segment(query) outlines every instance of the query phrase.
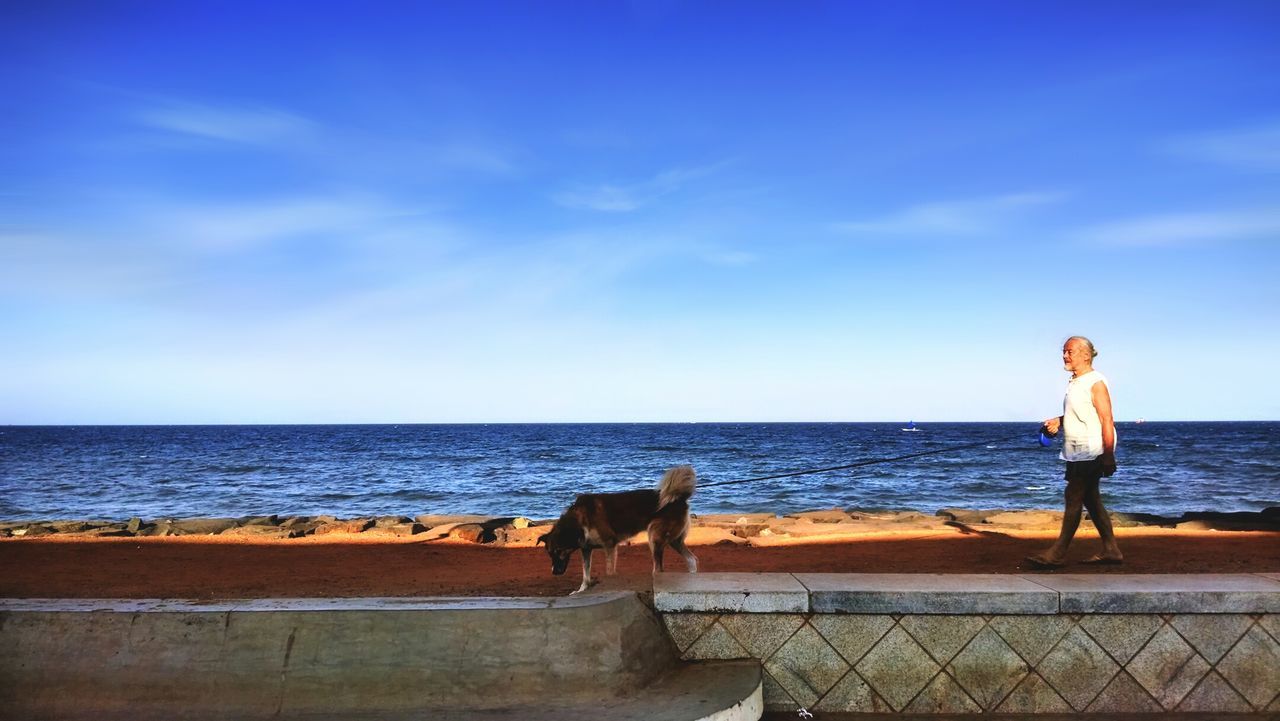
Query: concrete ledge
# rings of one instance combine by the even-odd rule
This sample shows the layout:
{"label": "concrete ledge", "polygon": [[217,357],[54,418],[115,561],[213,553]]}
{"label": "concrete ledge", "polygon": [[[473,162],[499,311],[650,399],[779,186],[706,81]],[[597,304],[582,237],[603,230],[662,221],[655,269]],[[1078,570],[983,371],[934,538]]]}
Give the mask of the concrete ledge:
{"label": "concrete ledge", "polygon": [[949,614],[1056,614],[1059,609],[1058,593],[1020,577],[968,574],[945,575],[925,574],[796,574],[796,578],[810,591],[810,610],[816,613],[882,614],[887,613]]}
{"label": "concrete ledge", "polygon": [[1047,615],[1063,613],[1280,613],[1280,574],[1151,574],[1147,575],[1089,574],[986,575],[970,574],[786,574],[704,573],[657,575],[654,580],[655,606],[659,612],[910,614],[976,614]]}
{"label": "concrete ledge", "polygon": [[1052,574],[1034,577],[1036,582],[1059,593],[1061,613],[1280,613],[1280,580],[1269,578],[1267,574],[1117,575]]}
{"label": "concrete ledge", "polygon": [[4,717],[60,718],[77,715],[186,716],[214,710],[230,719],[282,718],[317,713],[393,714],[411,711],[539,705],[553,688],[557,699],[569,703],[621,696],[646,686],[676,666],[676,652],[660,622],[635,593],[595,593],[569,599],[299,599],[221,602],[0,600],[0,708]]}
{"label": "concrete ledge", "polygon": [[766,573],[708,573],[691,574],[673,573],[654,575],[654,604],[658,611],[735,612],[765,613],[806,612],[809,608],[809,591],[790,574]]}

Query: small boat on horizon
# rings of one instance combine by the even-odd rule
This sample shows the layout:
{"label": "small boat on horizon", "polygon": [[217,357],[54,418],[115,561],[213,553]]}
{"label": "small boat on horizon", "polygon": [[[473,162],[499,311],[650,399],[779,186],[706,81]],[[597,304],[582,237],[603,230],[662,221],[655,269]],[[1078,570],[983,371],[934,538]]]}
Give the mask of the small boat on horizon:
{"label": "small boat on horizon", "polygon": [[916,432],[922,430],[915,425],[914,421],[909,421],[908,425],[909,426],[901,429],[903,431]]}

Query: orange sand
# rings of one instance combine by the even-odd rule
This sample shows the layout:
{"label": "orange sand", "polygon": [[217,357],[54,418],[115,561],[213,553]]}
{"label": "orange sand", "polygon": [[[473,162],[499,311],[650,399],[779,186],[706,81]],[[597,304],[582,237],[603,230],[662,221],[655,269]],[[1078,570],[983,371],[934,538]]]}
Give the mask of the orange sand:
{"label": "orange sand", "polygon": [[[542,548],[496,548],[455,541],[371,538],[352,535],[273,540],[210,536],[138,538],[78,538],[63,536],[0,540],[0,597],[19,598],[198,598],[409,596],[459,595],[474,596],[563,595],[578,587],[582,573],[576,559],[564,576],[554,577]],[[1047,546],[1053,534],[1044,532],[999,533],[954,531],[925,534],[874,534],[828,543],[793,542],[762,548],[724,544],[693,547],[703,571],[991,573],[1020,573],[1020,559]],[[1205,573],[1280,572],[1280,533],[1194,531],[1152,528],[1117,529],[1126,563],[1119,567],[1067,566],[1066,573]],[[604,588],[650,589],[650,562],[646,545],[632,544],[619,549],[619,575],[605,581]],[[1078,561],[1100,550],[1096,534],[1086,533],[1076,539],[1069,559]],[[668,552],[668,572],[684,573],[682,560]],[[603,553],[595,553],[596,577],[604,573]]]}

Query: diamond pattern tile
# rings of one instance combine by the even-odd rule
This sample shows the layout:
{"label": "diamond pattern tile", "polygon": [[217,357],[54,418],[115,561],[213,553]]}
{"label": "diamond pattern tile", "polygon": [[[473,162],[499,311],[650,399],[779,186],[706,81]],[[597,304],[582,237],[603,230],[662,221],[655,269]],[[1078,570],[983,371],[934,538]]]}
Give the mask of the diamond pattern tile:
{"label": "diamond pattern tile", "polygon": [[762,675],[762,695],[766,710],[771,711],[793,711],[800,706],[768,672],[764,671]]}
{"label": "diamond pattern tile", "polygon": [[874,692],[868,684],[854,671],[850,671],[813,707],[813,711],[833,713],[893,713],[890,705]]}
{"label": "diamond pattern tile", "polygon": [[804,616],[797,614],[723,614],[719,621],[755,658],[766,659],[771,655],[804,624]]}
{"label": "diamond pattern tile", "polygon": [[954,680],[943,672],[934,677],[921,693],[906,707],[905,712],[916,714],[973,714],[980,713],[981,709]]}
{"label": "diamond pattern tile", "polygon": [[663,620],[672,639],[681,653],[685,652],[716,620],[717,614],[699,613],[686,613],[672,614],[663,614]]}
{"label": "diamond pattern tile", "polygon": [[1217,662],[1236,642],[1248,629],[1252,622],[1252,617],[1244,614],[1179,614],[1169,624],[1200,653],[1202,657],[1212,664]]}
{"label": "diamond pattern tile", "polygon": [[895,626],[855,666],[858,673],[896,711],[902,710],[924,687],[940,668],[920,645],[900,627]]}
{"label": "diamond pattern tile", "polygon": [[1217,665],[1217,671],[1254,706],[1260,708],[1266,707],[1280,692],[1280,644],[1260,628],[1255,626],[1249,629],[1235,646],[1223,658]]}
{"label": "diamond pattern tile", "polygon": [[1147,644],[1126,666],[1130,674],[1167,709],[1174,709],[1211,667],[1170,626],[1162,626]]}
{"label": "diamond pattern tile", "polygon": [[1118,614],[1114,615],[1088,615],[1081,619],[1079,625],[1119,663],[1126,664],[1156,632],[1163,624],[1161,617],[1153,614]]}
{"label": "diamond pattern tile", "polygon": [[946,670],[974,700],[986,711],[994,710],[1005,697],[1029,672],[1031,667],[991,628],[983,628],[971,642],[947,665]]}
{"label": "diamond pattern tile", "polygon": [[1179,712],[1249,712],[1253,710],[1252,706],[1238,693],[1216,672],[1210,671],[1196,688],[1190,692],[1178,707]]}
{"label": "diamond pattern tile", "polygon": [[1067,714],[1072,712],[1070,705],[1058,695],[1046,681],[1036,673],[1031,673],[1020,683],[996,709],[996,713],[1027,714]]}
{"label": "diamond pattern tile", "polygon": [[1275,639],[1280,642],[1280,614],[1262,614],[1258,621],[1259,625]]}
{"label": "diamond pattern tile", "polygon": [[690,660],[716,660],[746,658],[752,657],[720,623],[715,623],[685,651],[683,658]]}
{"label": "diamond pattern tile", "polygon": [[857,663],[894,625],[894,619],[886,615],[843,615],[815,614],[809,622],[849,663]]}
{"label": "diamond pattern tile", "polygon": [[986,623],[981,617],[971,616],[927,615],[908,615],[901,619],[900,624],[938,663],[944,665],[970,641]]}
{"label": "diamond pattern tile", "polygon": [[1158,702],[1136,681],[1128,674],[1122,671],[1114,677],[1087,709],[1091,713],[1158,713],[1163,710]]}
{"label": "diamond pattern tile", "polygon": [[1054,647],[1037,666],[1037,671],[1076,711],[1083,711],[1103,689],[1115,674],[1119,667],[1106,652],[1091,637],[1078,627],[1073,627]]}
{"label": "diamond pattern tile", "polygon": [[802,627],[789,639],[765,662],[764,667],[785,690],[801,705],[807,707],[812,705],[832,688],[848,671],[851,666],[815,631],[807,625]]}
{"label": "diamond pattern tile", "polygon": [[1074,620],[1070,616],[1060,615],[1040,615],[1036,616],[994,616],[989,623],[1014,650],[1032,665],[1037,664],[1074,624]]}

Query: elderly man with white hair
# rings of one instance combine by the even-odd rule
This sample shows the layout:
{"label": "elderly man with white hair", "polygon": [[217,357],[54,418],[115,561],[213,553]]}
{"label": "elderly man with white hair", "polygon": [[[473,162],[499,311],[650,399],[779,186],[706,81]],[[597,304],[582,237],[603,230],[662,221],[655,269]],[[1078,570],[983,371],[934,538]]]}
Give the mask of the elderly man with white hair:
{"label": "elderly man with white hair", "polygon": [[1051,437],[1063,432],[1063,448],[1060,458],[1066,462],[1065,510],[1059,537],[1048,549],[1025,559],[1032,567],[1046,569],[1065,566],[1067,550],[1081,521],[1082,507],[1086,508],[1102,540],[1103,550],[1083,562],[1095,564],[1120,564],[1124,559],[1118,547],[1110,519],[1101,499],[1099,488],[1101,477],[1111,477],[1116,471],[1115,449],[1117,439],[1107,379],[1093,367],[1093,360],[1098,354],[1092,342],[1083,336],[1073,336],[1064,343],[1062,354],[1064,368],[1072,373],[1064,400],[1063,415],[1044,421],[1044,432]]}

